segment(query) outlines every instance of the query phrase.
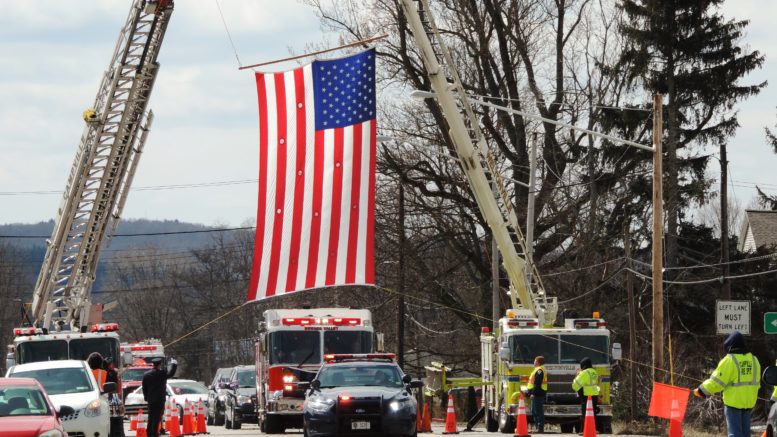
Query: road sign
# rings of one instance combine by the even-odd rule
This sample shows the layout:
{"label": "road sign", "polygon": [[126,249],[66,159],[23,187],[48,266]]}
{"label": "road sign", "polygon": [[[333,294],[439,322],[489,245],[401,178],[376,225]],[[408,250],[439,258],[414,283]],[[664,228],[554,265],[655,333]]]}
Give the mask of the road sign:
{"label": "road sign", "polygon": [[764,333],[769,334],[777,334],[777,312],[768,312],[764,314]]}
{"label": "road sign", "polygon": [[[751,305],[751,301],[739,300],[716,300],[716,322],[717,334],[729,334],[734,331],[738,331],[744,335],[750,335],[751,315],[750,309]],[[777,325],[775,328],[777,334]]]}

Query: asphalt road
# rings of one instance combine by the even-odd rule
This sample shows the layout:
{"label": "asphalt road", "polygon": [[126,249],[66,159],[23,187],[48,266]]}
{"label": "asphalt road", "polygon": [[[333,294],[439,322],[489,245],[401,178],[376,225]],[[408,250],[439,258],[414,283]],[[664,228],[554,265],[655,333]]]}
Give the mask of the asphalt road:
{"label": "asphalt road", "polygon": [[[241,430],[228,430],[223,427],[216,426],[208,427],[209,435],[214,437],[229,436],[252,436],[263,435],[259,430],[258,426],[254,424],[244,424]],[[482,428],[475,428],[474,432],[462,432],[461,435],[467,437],[492,437],[509,436],[509,434],[489,433]],[[420,436],[426,436],[441,435],[443,430],[442,426],[433,425],[433,433],[424,433],[418,435]],[[556,437],[567,437],[576,436],[576,434],[562,434],[546,433],[541,436]],[[289,430],[283,435],[302,436],[301,430]],[[135,437],[135,431],[129,431],[128,422],[125,427],[125,433],[126,437]],[[635,437],[643,437],[640,435],[632,435]],[[619,434],[620,437],[626,435]],[[463,430],[460,427],[459,431]]]}

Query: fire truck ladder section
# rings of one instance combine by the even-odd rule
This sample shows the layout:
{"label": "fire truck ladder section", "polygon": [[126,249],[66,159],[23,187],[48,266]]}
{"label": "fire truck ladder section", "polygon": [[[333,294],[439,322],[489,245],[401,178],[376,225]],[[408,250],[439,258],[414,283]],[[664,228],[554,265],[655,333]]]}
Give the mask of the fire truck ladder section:
{"label": "fire truck ladder section", "polygon": [[[527,248],[507,186],[481,130],[471,102],[461,82],[451,56],[431,15],[428,0],[415,0],[419,6],[414,6],[414,0],[401,0],[407,21],[416,42],[430,81],[434,96],[447,121],[450,137],[479,208],[491,230],[503,259],[503,264],[511,283],[510,297],[513,308],[523,307],[537,317],[541,326],[550,327],[555,321],[558,308],[557,299],[546,296],[540,276]],[[464,118],[459,114],[463,110]]]}
{"label": "fire truck ladder section", "polygon": [[153,113],[146,110],[159,68],[157,58],[173,9],[173,0],[134,0],[125,24],[122,29],[108,69],[104,75],[93,107],[83,113],[86,124],[58,211],[52,236],[47,242],[47,251],[35,288],[32,309],[36,325],[45,328],[76,329],[89,323],[90,298],[102,242],[116,230],[153,118]]}

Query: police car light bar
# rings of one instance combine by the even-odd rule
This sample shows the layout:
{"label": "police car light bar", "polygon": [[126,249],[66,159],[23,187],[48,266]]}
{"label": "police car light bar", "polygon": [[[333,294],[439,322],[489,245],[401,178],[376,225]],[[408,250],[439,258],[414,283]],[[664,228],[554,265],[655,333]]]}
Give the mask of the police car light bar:
{"label": "police car light bar", "polygon": [[115,331],[119,330],[119,324],[115,323],[104,323],[100,324],[96,324],[92,325],[91,330],[91,332],[104,332]]}
{"label": "police car light bar", "polygon": [[392,353],[373,353],[369,354],[328,354],[324,355],[325,362],[334,362],[344,360],[393,360],[396,358],[396,354]]}

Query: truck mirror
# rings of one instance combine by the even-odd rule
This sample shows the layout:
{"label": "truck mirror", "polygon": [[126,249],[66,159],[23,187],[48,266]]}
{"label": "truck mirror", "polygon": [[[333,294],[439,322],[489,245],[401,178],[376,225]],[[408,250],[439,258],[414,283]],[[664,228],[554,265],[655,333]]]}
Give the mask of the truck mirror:
{"label": "truck mirror", "polygon": [[612,346],[612,360],[614,361],[618,361],[622,359],[622,347],[620,343],[613,343]]}
{"label": "truck mirror", "polygon": [[133,356],[131,351],[125,351],[122,355],[122,362],[124,366],[128,366],[132,365],[133,361]]}
{"label": "truck mirror", "polygon": [[500,348],[499,352],[499,356],[502,361],[509,361],[510,359],[510,351],[508,347],[504,346]]}
{"label": "truck mirror", "polygon": [[385,352],[385,345],[384,334],[382,333],[376,333],[376,352]]}

